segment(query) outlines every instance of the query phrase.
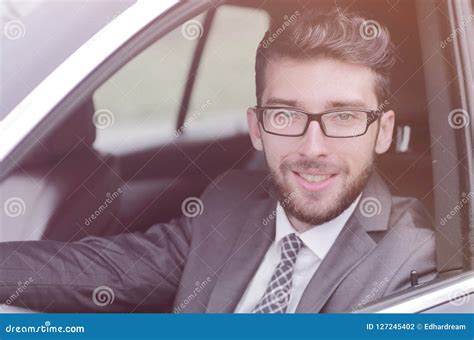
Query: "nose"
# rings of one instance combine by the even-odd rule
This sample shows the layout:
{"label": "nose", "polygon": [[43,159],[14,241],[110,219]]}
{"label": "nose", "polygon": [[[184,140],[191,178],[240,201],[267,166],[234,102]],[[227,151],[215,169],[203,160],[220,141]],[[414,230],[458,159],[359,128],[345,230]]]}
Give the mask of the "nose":
{"label": "nose", "polygon": [[299,148],[299,153],[309,158],[313,158],[314,159],[327,156],[329,151],[328,148],[328,138],[324,135],[321,127],[318,122],[314,121],[309,124],[308,128],[301,141]]}

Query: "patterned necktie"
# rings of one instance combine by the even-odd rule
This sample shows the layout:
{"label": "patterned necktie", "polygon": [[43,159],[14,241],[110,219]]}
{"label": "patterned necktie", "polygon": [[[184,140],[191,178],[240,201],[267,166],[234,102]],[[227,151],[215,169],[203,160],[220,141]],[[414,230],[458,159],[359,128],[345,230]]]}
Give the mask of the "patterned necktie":
{"label": "patterned necktie", "polygon": [[281,258],[262,297],[258,303],[253,309],[253,313],[285,313],[290,299],[290,292],[292,285],[292,278],[294,267],[298,253],[304,245],[300,238],[295,234],[293,233],[286,236],[282,239],[281,252]]}

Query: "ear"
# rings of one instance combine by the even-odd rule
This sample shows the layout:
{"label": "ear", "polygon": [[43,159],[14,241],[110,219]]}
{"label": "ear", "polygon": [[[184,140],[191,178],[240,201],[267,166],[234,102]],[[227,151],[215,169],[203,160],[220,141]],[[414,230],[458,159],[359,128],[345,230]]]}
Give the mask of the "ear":
{"label": "ear", "polygon": [[249,132],[251,139],[253,145],[256,150],[261,151],[263,150],[263,143],[262,141],[260,128],[256,112],[254,108],[249,108],[247,111],[247,120]]}
{"label": "ear", "polygon": [[382,154],[386,152],[390,147],[392,141],[395,119],[395,112],[391,110],[386,112],[381,116],[380,121],[380,125],[376,142],[375,149],[376,154]]}

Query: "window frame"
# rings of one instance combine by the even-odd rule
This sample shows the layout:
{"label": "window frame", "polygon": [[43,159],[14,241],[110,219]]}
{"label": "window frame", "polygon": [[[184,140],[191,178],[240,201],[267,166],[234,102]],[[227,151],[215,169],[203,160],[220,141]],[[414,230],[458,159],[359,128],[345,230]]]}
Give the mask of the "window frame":
{"label": "window frame", "polygon": [[427,312],[431,309],[444,304],[467,298],[465,303],[473,303],[470,298],[474,296],[474,271],[469,271],[446,279],[437,279],[425,284],[404,290],[368,304],[364,307],[353,313],[418,313]]}
{"label": "window frame", "polygon": [[[467,297],[467,303],[471,302],[471,298],[474,294],[474,278],[472,237],[473,221],[473,202],[469,201],[468,208],[456,218],[455,225],[447,234],[436,228],[436,242],[437,262],[439,278],[421,285],[414,286],[376,301],[355,312],[357,313],[413,313],[428,312],[434,308],[461,298]],[[442,50],[443,54],[436,55],[437,60],[424,69],[427,97],[440,96],[453,107],[459,107],[465,109],[471,107],[474,100],[472,92],[467,91],[465,86],[472,86],[472,78],[463,76],[468,68],[468,60],[460,58],[467,50],[468,39],[462,35],[455,39],[453,44]],[[446,123],[439,118],[446,116],[445,110],[437,104],[428,103],[431,139],[438,135],[451,143],[448,147],[454,148],[459,163],[449,178],[453,190],[457,191],[457,199],[462,199],[461,193],[463,188],[472,192],[473,188],[472,136],[469,124],[460,129],[446,129]],[[461,24],[460,8],[466,4],[452,0],[448,0],[443,3],[417,1],[418,23],[428,16],[432,22],[424,23],[427,27],[440,27],[445,30],[427,32],[420,29],[420,37],[422,51],[426,57],[432,56],[434,45],[429,43],[429,39],[438,38],[446,35]],[[445,61],[452,61],[456,66],[455,74],[458,81],[449,86],[449,90],[441,94],[433,92],[434,88],[429,84],[439,80],[436,75],[442,70],[448,72]],[[433,164],[433,176],[434,182],[444,179],[447,164],[441,165]],[[447,204],[439,197],[435,201],[435,221],[439,220],[441,208]],[[442,157],[443,148],[434,143],[432,147],[434,159]],[[449,12],[449,20],[445,20],[443,16],[434,13],[441,5],[443,11]],[[471,122],[474,117],[472,108],[469,113]],[[440,190],[435,186],[434,190],[435,196]],[[458,98],[454,93],[462,93]],[[455,257],[451,256],[454,251]]]}
{"label": "window frame", "polygon": [[[190,104],[195,83],[202,57],[204,51],[208,40],[209,34],[215,15],[217,6],[208,10],[203,21],[203,32],[196,45],[195,48],[184,89],[181,100],[180,109],[178,113],[175,129],[177,130],[184,125]],[[183,134],[187,132],[183,131]]]}
{"label": "window frame", "polygon": [[[28,155],[29,151],[37,141],[32,135],[46,136],[54,132],[57,127],[72,115],[77,108],[86,101],[91,99],[94,92],[119,69],[163,36],[183,24],[188,20],[208,10],[219,6],[225,0],[219,0],[212,3],[206,2],[179,2],[157,16],[148,24],[133,34],[131,38],[114,47],[116,48],[89,74],[80,75],[84,77],[61,98],[58,103],[52,104],[50,108],[44,111],[36,126],[24,127],[21,138],[17,138],[11,148],[5,153],[0,174],[0,180],[7,177],[10,172]],[[35,101],[29,101],[30,95],[14,109],[21,111],[21,117],[25,118],[27,112],[36,109]],[[1,138],[12,138],[7,135],[2,135]],[[18,118],[11,116],[13,121]],[[102,40],[98,38],[96,42]],[[9,125],[5,124],[5,129]]]}
{"label": "window frame", "polygon": [[[427,97],[433,99],[427,105],[430,132],[432,160],[438,160],[432,165],[434,189],[434,221],[441,221],[445,215],[446,207],[454,207],[463,199],[462,192],[472,192],[474,188],[471,181],[472,163],[472,147],[470,130],[467,125],[460,129],[450,128],[448,113],[460,108],[465,109],[463,102],[465,94],[461,89],[462,85],[459,81],[464,78],[456,55],[460,52],[461,46],[455,42],[447,44],[445,48],[440,48],[440,42],[451,34],[454,27],[458,27],[460,21],[453,14],[453,8],[459,5],[454,0],[417,1],[416,5],[422,55],[425,61],[430,60],[423,68],[425,79],[425,90]],[[448,277],[472,269],[472,261],[469,256],[469,245],[466,241],[468,232],[471,224],[469,215],[474,203],[469,201],[468,208],[462,210],[450,219],[449,228],[444,228],[435,222],[437,263],[438,272],[441,277]],[[446,84],[441,92],[436,86],[440,84]],[[452,157],[456,158],[457,164],[453,167]],[[455,67],[448,67],[448,62]],[[443,190],[444,185],[449,190]],[[449,13],[448,19],[444,14]]]}
{"label": "window frame", "polygon": [[[189,107],[191,103],[196,77],[199,71],[201,65],[202,57],[205,51],[210,33],[218,10],[224,6],[230,6],[242,8],[249,8],[254,9],[259,8],[264,11],[269,17],[271,16],[267,9],[256,6],[257,3],[253,3],[248,1],[236,0],[221,0],[220,2],[208,10],[203,22],[203,33],[195,47],[195,51],[189,71],[181,101],[181,104],[175,129],[179,130],[185,124],[187,116],[193,112],[189,113]],[[184,129],[181,132],[179,137],[185,136],[189,132]]]}

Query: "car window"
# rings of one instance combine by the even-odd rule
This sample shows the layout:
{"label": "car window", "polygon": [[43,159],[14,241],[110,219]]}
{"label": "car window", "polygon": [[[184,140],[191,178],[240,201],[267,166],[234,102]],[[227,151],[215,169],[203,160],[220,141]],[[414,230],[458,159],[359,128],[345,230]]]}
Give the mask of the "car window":
{"label": "car window", "polygon": [[203,53],[196,81],[194,86],[190,105],[185,123],[180,129],[186,128],[184,135],[194,138],[203,138],[207,139],[221,137],[238,132],[246,131],[246,108],[255,105],[255,82],[254,69],[256,49],[269,24],[269,17],[266,11],[253,8],[230,6],[221,6],[216,12]]}
{"label": "car window", "polygon": [[97,129],[97,137],[93,147],[100,151],[114,153],[135,150],[158,144],[173,136],[181,99],[197,40],[193,38],[191,25],[195,25],[199,28],[203,19],[203,14],[192,21],[180,26],[163,37],[125,65],[97,89],[93,96],[95,113],[93,121]]}

